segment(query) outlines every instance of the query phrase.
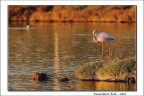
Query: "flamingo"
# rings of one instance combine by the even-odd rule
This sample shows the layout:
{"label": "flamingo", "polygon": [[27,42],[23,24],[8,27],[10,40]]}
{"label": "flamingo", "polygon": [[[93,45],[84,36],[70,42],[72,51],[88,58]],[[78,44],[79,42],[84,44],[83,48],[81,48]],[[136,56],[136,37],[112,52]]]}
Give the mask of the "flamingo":
{"label": "flamingo", "polygon": [[96,28],[93,32],[93,41],[95,42],[99,42],[97,41],[101,42],[102,47],[101,60],[103,60],[104,44],[104,42],[105,42],[109,50],[109,59],[111,59],[111,54],[112,56],[111,51],[111,50],[108,44],[108,41],[114,40],[108,33],[104,32],[99,32]]}

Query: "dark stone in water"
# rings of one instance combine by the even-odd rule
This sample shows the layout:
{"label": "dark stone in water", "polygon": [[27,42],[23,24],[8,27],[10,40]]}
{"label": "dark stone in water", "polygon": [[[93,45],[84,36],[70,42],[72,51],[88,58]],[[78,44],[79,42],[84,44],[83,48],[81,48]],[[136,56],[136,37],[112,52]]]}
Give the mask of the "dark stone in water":
{"label": "dark stone in water", "polygon": [[70,80],[66,77],[62,77],[64,78],[58,78],[58,80],[62,82],[68,81]]}
{"label": "dark stone in water", "polygon": [[[31,79],[34,81],[45,81],[52,80],[55,79],[51,77],[53,76],[51,76],[46,73],[41,73],[35,72],[37,73],[33,73]],[[58,81],[65,82],[70,80],[66,77],[58,77],[58,79],[57,77]],[[55,78],[56,78],[56,77],[55,76]]]}
{"label": "dark stone in water", "polygon": [[130,84],[135,84],[136,81],[134,77],[127,77],[126,80],[127,83]]}
{"label": "dark stone in water", "polygon": [[49,78],[47,74],[45,73],[36,73],[38,72],[32,74],[32,80],[41,81],[47,81]]}

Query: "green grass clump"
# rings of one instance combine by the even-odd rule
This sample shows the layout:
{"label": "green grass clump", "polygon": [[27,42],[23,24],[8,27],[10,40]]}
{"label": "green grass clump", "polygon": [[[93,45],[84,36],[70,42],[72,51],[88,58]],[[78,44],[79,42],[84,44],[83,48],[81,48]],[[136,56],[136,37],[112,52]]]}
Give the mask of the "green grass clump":
{"label": "green grass clump", "polygon": [[122,64],[121,69],[121,73],[131,73],[135,71],[136,71],[136,57],[135,56],[133,57],[127,58],[121,61],[120,63]]}
{"label": "green grass clump", "polygon": [[119,80],[123,80],[131,75],[135,75],[136,69],[136,60],[135,56],[133,57],[132,57],[121,60],[117,59],[119,60],[113,60],[111,61],[106,63],[105,66],[101,67],[96,73],[97,78],[99,78],[101,80],[105,80],[109,79],[114,80],[118,79]]}
{"label": "green grass clump", "polygon": [[126,58],[122,60],[120,59],[113,59],[115,60],[106,61],[102,63],[94,61],[92,62],[87,62],[79,67],[75,72],[77,77],[81,79],[87,80],[91,79],[90,80],[95,78],[95,77],[100,80],[125,80],[127,77],[132,76],[135,78],[136,78],[136,57],[134,56],[132,57]]}
{"label": "green grass clump", "polygon": [[119,65],[119,61],[117,60],[113,60],[111,61],[106,63],[104,67],[103,65],[103,67],[99,69],[99,72],[103,75],[107,74],[106,73],[111,75],[115,75],[120,73],[120,69],[121,65]]}
{"label": "green grass clump", "polygon": [[89,79],[93,79],[95,76],[95,72],[98,71],[98,70],[101,66],[100,62],[87,62],[85,63],[78,68],[75,72],[76,76],[81,79],[86,79],[84,80]]}

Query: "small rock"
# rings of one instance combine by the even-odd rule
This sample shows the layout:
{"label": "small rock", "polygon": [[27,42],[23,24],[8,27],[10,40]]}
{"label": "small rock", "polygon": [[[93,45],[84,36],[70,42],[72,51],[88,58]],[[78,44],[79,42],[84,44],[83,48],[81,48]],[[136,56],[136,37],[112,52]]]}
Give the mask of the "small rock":
{"label": "small rock", "polygon": [[47,74],[45,73],[36,73],[38,72],[32,74],[32,80],[41,81],[47,81],[49,78]]}
{"label": "small rock", "polygon": [[135,84],[136,81],[134,77],[127,77],[126,80],[128,84]]}
{"label": "small rock", "polygon": [[68,81],[70,80],[66,77],[62,77],[64,78],[58,78],[58,80],[62,82]]}

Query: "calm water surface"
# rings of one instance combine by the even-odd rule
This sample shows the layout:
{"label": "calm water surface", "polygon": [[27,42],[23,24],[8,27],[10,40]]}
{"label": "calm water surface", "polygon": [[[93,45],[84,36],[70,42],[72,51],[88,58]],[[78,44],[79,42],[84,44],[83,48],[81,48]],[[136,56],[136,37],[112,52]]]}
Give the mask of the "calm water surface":
{"label": "calm water surface", "polygon": [[[129,85],[126,83],[102,82],[97,82],[79,81],[75,76],[75,70],[81,65],[85,62],[88,62],[96,60],[99,61],[101,53],[101,43],[93,43],[92,32],[96,27],[103,31],[108,32],[115,40],[109,43],[112,50],[113,58],[118,58],[122,59],[136,54],[136,27],[135,23],[131,24],[99,23],[71,23],[73,24],[67,23],[31,23],[32,28],[28,30],[24,28],[27,24],[21,24],[13,23],[9,25],[8,34],[8,62],[8,91],[24,91],[22,90],[30,91],[37,91],[60,90],[65,90],[63,91],[70,90],[136,90],[136,85]],[[55,76],[59,77],[64,76],[68,77],[71,80],[67,82],[60,82],[55,79],[47,82],[35,82],[29,79],[34,72],[46,72]],[[105,51],[104,58],[107,59],[108,51],[106,46]]]}

